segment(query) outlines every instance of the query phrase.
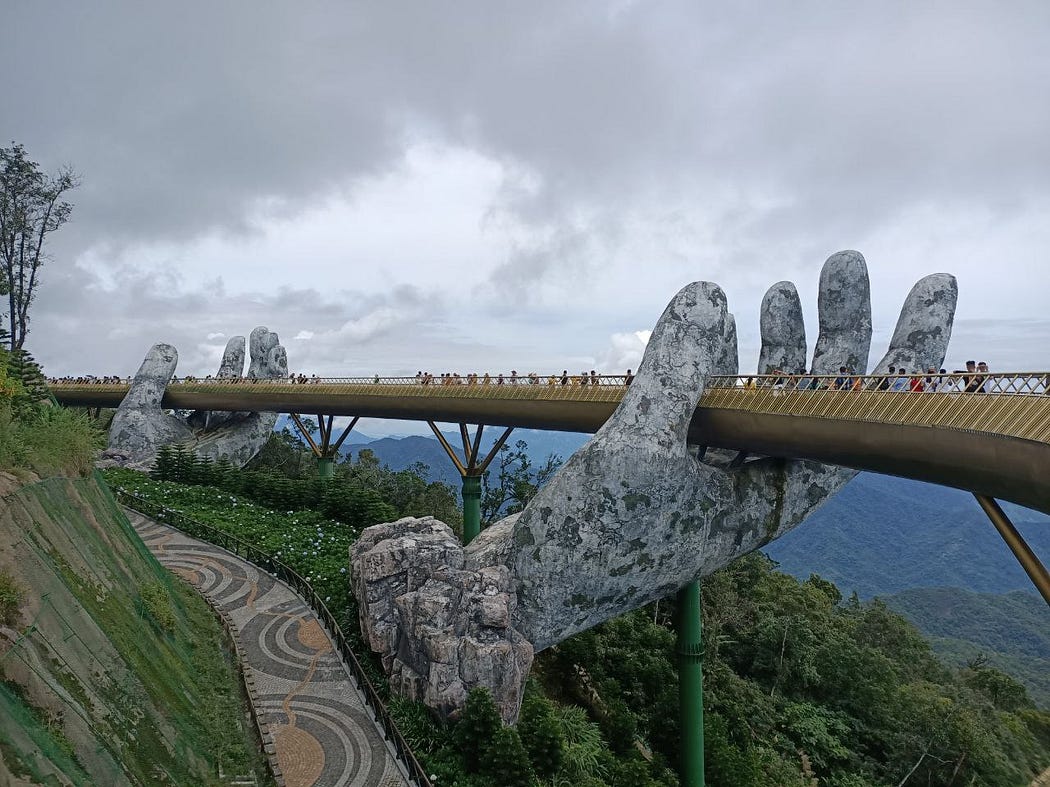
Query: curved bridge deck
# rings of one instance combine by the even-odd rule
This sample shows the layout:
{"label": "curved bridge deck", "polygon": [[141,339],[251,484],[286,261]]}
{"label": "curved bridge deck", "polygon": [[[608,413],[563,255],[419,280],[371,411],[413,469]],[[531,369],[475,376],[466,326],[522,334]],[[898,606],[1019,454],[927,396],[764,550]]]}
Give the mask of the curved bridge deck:
{"label": "curved bridge deck", "polygon": [[[928,481],[1010,501],[1050,513],[1050,400],[1047,391],[1047,372],[986,375],[951,375],[918,378],[925,390],[910,390],[915,378],[794,376],[710,378],[690,427],[690,440],[699,445],[737,450],[751,454],[816,460],[848,467]],[[162,405],[169,408],[239,411],[267,411],[467,423],[594,433],[610,416],[627,391],[623,377],[605,377],[582,384],[576,377],[563,384],[557,376],[500,384],[480,381],[424,384],[414,378],[312,378],[303,384],[282,380],[204,380],[174,383],[168,386]],[[115,408],[129,389],[126,384],[56,383],[50,387],[60,404]]]}

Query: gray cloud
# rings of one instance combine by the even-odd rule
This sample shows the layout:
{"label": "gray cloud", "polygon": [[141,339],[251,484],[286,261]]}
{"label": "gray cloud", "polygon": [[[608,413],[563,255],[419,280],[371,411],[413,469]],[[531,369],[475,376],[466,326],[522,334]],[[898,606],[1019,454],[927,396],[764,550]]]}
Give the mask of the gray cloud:
{"label": "gray cloud", "polygon": [[[796,280],[812,325],[818,265],[839,248],[860,248],[871,264],[876,326],[889,333],[906,290],[922,274],[945,269],[960,275],[960,327],[998,319],[987,355],[1044,359],[1019,320],[1040,318],[1047,285],[1050,107],[1048,103],[1050,8],[1045,2],[891,3],[812,3],[471,4],[263,4],[13,3],[4,14],[15,35],[0,52],[8,107],[4,130],[49,168],[70,161],[83,175],[72,223],[57,234],[31,337],[37,355],[64,369],[111,359],[133,367],[144,345],[169,332],[186,346],[183,363],[204,364],[224,336],[266,322],[310,370],[435,367],[617,363],[634,352],[615,336],[649,328],[672,293],[690,279],[716,280],[726,288],[746,347],[764,288],[782,277]],[[309,244],[314,228],[326,243]]]}

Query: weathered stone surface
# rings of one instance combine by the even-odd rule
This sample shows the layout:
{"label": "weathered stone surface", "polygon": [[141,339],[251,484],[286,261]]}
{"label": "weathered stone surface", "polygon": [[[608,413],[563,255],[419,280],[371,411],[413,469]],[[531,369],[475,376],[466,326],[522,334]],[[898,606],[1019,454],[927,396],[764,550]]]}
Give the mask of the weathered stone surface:
{"label": "weathered stone surface", "polygon": [[866,373],[872,332],[869,282],[866,263],[862,255],[855,251],[841,251],[830,257],[822,270],[819,287],[818,304],[820,329],[814,353],[812,374],[836,374],[843,365],[859,374]]}
{"label": "weathered stone surface", "polygon": [[759,375],[769,374],[778,369],[791,375],[805,370],[807,349],[805,328],[800,298],[793,283],[783,281],[775,284],[766,292],[761,305],[760,320],[762,343],[757,371]]}
{"label": "weathered stone surface", "polygon": [[920,372],[925,371],[931,367],[939,369],[943,361],[946,345],[952,329],[958,290],[955,278],[949,274],[941,273],[925,277],[915,284],[905,302],[887,353],[873,372],[885,372],[891,363],[898,369]]}
{"label": "weathered stone surface", "polygon": [[[176,349],[169,344],[157,344],[147,354],[113,420],[106,449],[99,464],[105,466],[115,465],[146,469],[151,467],[161,446],[178,442],[186,445],[199,455],[215,459],[225,458],[238,465],[243,465],[255,455],[268,438],[276,422],[277,413],[218,413],[202,411],[189,413],[185,418],[163,411],[161,404],[165,389],[175,372],[178,356]],[[287,358],[276,334],[261,326],[252,332],[252,354],[250,376],[261,378],[285,378],[287,374]],[[234,337],[228,342],[217,377],[228,379],[241,377],[244,363],[244,337]]]}
{"label": "weathered stone surface", "polygon": [[[812,462],[760,458],[736,468],[717,456],[697,462],[686,446],[689,423],[708,376],[735,369],[735,328],[721,288],[699,281],[676,294],[654,329],[635,380],[615,413],[587,445],[577,452],[519,514],[491,526],[462,551],[448,528],[431,520],[409,520],[368,529],[351,553],[355,593],[362,605],[362,626],[409,695],[450,714],[473,685],[487,686],[496,697],[505,719],[514,717],[532,655],[602,621],[668,595],[797,526],[855,474],[851,471]],[[822,272],[819,302],[821,332],[813,367],[816,373],[833,373],[843,364],[864,372],[870,348],[871,326],[867,269],[858,252],[842,252],[829,258]],[[955,279],[941,274],[922,280],[907,299],[887,359],[912,358],[940,366],[948,346],[956,297]],[[795,288],[781,284],[765,299],[762,326],[764,352],[804,366],[805,333]]]}
{"label": "weathered stone surface", "polygon": [[107,450],[104,455],[126,466],[150,466],[160,445],[192,439],[192,431],[185,422],[162,411],[160,405],[166,386],[174,373],[178,359],[177,349],[167,344],[156,344],[147,354],[135,376],[133,384],[114,416],[110,429]]}
{"label": "weathered stone surface", "polygon": [[507,723],[515,721],[525,680],[534,655],[532,645],[510,625],[516,601],[507,566],[493,566],[464,571],[464,551],[450,527],[432,518],[408,518],[367,529],[350,550],[351,584],[359,604],[361,627],[373,651],[380,653],[395,689],[405,696],[418,700],[446,715],[453,715],[461,708],[471,687],[486,686],[495,698]]}

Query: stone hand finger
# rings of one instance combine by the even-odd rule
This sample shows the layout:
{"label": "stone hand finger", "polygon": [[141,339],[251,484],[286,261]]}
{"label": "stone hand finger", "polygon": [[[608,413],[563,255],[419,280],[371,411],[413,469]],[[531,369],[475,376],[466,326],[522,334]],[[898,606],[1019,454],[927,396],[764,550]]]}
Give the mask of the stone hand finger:
{"label": "stone hand finger", "polygon": [[178,352],[174,346],[164,343],[158,343],[149,350],[133,379],[128,392],[121,404],[122,407],[133,407],[137,409],[161,409],[161,404],[165,391],[175,372],[178,361]]}
{"label": "stone hand finger", "polygon": [[855,251],[841,251],[828,258],[821,272],[818,299],[819,323],[820,329],[813,358],[812,373],[822,375],[836,374],[842,365],[860,374],[866,373],[869,356],[872,330],[869,280],[866,263],[862,255]]}
{"label": "stone hand finger", "polygon": [[805,327],[800,299],[794,284],[786,280],[772,285],[763,298],[760,313],[761,348],[757,371],[759,375],[769,374],[778,369],[792,375],[806,369],[807,348]]}
{"label": "stone hand finger", "polygon": [[872,372],[885,373],[891,364],[900,369],[906,369],[914,373],[921,373],[931,368],[940,369],[945,357],[952,330],[958,295],[957,281],[953,275],[940,272],[923,278],[913,286],[905,301],[886,355]]}
{"label": "stone hand finger", "polygon": [[[668,450],[684,452],[689,424],[707,377],[736,364],[735,325],[728,314],[726,296],[717,285],[707,282],[696,282],[683,288],[671,300],[654,328],[635,378],[614,414],[596,435],[596,439],[617,434],[630,434],[634,444],[657,444]],[[733,344],[731,364],[727,342],[730,338]]]}
{"label": "stone hand finger", "polygon": [[245,363],[245,340],[243,336],[234,336],[228,341],[216,376],[220,379],[237,379],[242,377]]}
{"label": "stone hand finger", "polygon": [[249,341],[251,361],[247,377],[262,379],[287,376],[287,359],[284,348],[280,346],[278,335],[263,326],[259,326],[251,332]]}
{"label": "stone hand finger", "polygon": [[104,461],[113,461],[120,465],[146,469],[151,466],[157,450],[163,445],[184,440],[190,437],[190,430],[181,420],[165,413],[161,407],[166,387],[174,374],[179,356],[173,346],[161,343],[153,346],[145,357],[125,397],[119,406],[110,425],[107,448],[103,455]]}

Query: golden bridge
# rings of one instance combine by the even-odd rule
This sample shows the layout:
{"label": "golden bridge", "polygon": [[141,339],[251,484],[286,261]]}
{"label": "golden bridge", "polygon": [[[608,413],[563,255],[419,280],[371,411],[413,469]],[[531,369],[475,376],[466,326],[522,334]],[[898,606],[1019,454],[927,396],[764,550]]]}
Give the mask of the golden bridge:
{"label": "golden bridge", "polygon": [[[935,483],[972,492],[1050,604],[1050,576],[996,503],[996,497],[1050,514],[1050,373],[1032,373],[901,376],[788,375],[708,378],[690,426],[689,441],[702,451],[713,448],[737,451],[737,463],[759,456],[804,459]],[[181,410],[288,412],[302,426],[299,414],[317,414],[320,428],[319,441],[303,430],[319,460],[334,456],[359,417],[428,421],[465,480],[478,478],[515,427],[595,433],[611,415],[627,391],[625,377],[565,377],[556,375],[505,380],[470,378],[388,378],[190,379],[168,385],[161,406]],[[83,381],[50,384],[58,403],[73,406],[116,408],[129,389],[129,385]],[[436,426],[437,422],[459,423],[463,442],[462,461]],[[479,457],[483,426],[504,427],[502,435],[487,456]],[[338,438],[332,433],[334,416],[353,416]],[[474,438],[468,436],[467,424],[480,424]]]}

